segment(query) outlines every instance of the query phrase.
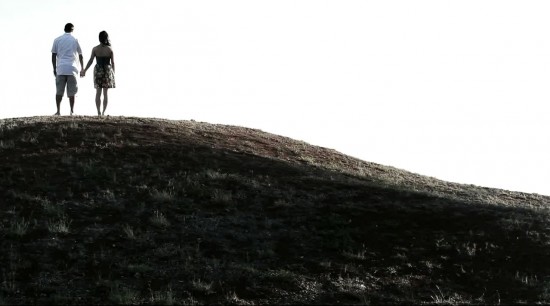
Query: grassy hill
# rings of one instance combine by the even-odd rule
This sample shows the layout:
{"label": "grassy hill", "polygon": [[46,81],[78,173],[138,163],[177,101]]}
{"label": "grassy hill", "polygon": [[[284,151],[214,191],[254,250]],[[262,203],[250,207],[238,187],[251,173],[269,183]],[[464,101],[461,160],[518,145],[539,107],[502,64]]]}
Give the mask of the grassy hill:
{"label": "grassy hill", "polygon": [[233,304],[299,303],[316,304],[447,303],[496,304],[550,302],[550,197],[451,183],[352,158],[335,151],[252,129],[195,122],[136,118],[38,117],[0,120],[0,303],[48,303],[197,304],[210,303]]}

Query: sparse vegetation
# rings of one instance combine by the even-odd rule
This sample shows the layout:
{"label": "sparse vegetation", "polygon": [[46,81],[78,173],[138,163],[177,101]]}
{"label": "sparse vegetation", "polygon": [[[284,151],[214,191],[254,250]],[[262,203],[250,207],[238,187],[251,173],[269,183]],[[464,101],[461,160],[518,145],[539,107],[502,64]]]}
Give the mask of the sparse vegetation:
{"label": "sparse vegetation", "polygon": [[51,233],[64,234],[68,234],[70,231],[70,225],[72,221],[68,219],[66,215],[62,215],[56,220],[51,220],[48,224],[48,229]]}
{"label": "sparse vegetation", "polygon": [[152,224],[158,227],[167,227],[171,224],[170,223],[163,213],[156,210],[150,220]]}
{"label": "sparse vegetation", "polygon": [[30,223],[23,218],[19,219],[13,219],[10,228],[10,232],[15,235],[20,237],[26,234]]}
{"label": "sparse vegetation", "polygon": [[11,304],[429,304],[540,304],[550,303],[550,197],[455,184],[352,158],[332,150],[251,129],[195,122],[137,118],[40,117],[0,120],[0,262],[0,303]]}
{"label": "sparse vegetation", "polygon": [[125,233],[127,238],[130,239],[136,239],[136,235],[133,229],[130,225],[125,225],[123,229],[124,233]]}

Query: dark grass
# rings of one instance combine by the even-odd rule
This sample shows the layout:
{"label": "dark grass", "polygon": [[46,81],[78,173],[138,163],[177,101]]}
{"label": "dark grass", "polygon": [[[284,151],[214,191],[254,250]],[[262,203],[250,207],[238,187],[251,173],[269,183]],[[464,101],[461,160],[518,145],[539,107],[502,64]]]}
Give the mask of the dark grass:
{"label": "dark grass", "polygon": [[550,303],[550,255],[549,197],[449,183],[348,157],[337,152],[252,129],[193,122],[130,118],[50,117],[0,120],[0,303],[149,304],[280,304],[418,304],[422,303],[479,304]]}

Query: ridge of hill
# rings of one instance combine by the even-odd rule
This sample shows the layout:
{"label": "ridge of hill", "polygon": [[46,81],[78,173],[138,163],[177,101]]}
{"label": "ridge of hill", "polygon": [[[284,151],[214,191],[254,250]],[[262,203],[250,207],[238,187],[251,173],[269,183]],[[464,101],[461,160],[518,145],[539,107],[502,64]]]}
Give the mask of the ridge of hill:
{"label": "ridge of hill", "polygon": [[336,151],[253,129],[188,121],[115,117],[73,117],[17,118],[0,120],[0,259],[4,264],[0,269],[0,303],[51,303],[192,304],[215,303],[240,304],[305,303],[311,304],[358,303],[550,303],[550,209],[550,197],[447,182],[346,156]]}

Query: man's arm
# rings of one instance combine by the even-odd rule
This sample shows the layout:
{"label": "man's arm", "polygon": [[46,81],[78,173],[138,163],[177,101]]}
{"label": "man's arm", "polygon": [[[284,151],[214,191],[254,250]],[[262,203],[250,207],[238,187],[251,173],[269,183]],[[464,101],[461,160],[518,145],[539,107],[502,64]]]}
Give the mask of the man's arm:
{"label": "man's arm", "polygon": [[81,71],[85,70],[84,69],[83,59],[82,50],[78,41],[77,39],[76,41],[76,50],[79,56],[79,60],[81,68]]}
{"label": "man's arm", "polygon": [[81,71],[84,70],[83,57],[83,55],[81,54],[79,54],[79,60],[81,67]]}
{"label": "man's arm", "polygon": [[52,61],[54,76],[57,76],[56,69],[56,59],[57,55],[56,53],[52,53]]}

